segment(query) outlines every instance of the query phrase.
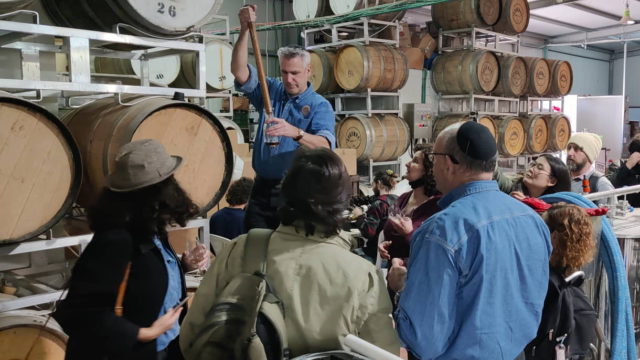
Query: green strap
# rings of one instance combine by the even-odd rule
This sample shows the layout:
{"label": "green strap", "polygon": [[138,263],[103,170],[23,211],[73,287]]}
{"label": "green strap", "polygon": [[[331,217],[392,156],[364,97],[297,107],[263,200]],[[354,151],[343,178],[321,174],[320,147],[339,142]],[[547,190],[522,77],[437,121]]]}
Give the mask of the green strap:
{"label": "green strap", "polygon": [[264,275],[266,274],[266,265],[268,245],[271,236],[274,231],[270,229],[251,229],[248,233],[245,242],[243,265],[243,272],[250,274],[254,274],[256,273]]}

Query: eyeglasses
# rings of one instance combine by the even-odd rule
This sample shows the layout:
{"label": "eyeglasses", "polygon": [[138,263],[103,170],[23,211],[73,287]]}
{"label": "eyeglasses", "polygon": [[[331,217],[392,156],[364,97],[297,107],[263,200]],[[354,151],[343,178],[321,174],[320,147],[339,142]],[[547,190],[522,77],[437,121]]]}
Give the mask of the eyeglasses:
{"label": "eyeglasses", "polygon": [[533,161],[528,164],[528,168],[533,169],[538,173],[546,174],[547,175],[551,176],[551,173],[547,171],[544,169],[544,165],[535,161]]}
{"label": "eyeglasses", "polygon": [[431,152],[432,153],[427,153],[425,154],[430,162],[434,162],[435,158],[435,156],[439,155],[442,156],[448,156],[454,164],[459,164],[459,161],[452,155],[447,153]]}

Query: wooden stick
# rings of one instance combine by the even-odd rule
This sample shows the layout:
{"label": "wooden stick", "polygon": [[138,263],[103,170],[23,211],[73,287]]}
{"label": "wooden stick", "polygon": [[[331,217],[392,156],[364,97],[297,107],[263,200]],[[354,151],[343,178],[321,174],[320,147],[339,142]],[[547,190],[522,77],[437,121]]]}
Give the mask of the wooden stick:
{"label": "wooden stick", "polygon": [[271,117],[272,113],[272,107],[269,95],[269,92],[266,80],[266,76],[263,67],[261,54],[260,47],[256,31],[254,22],[248,22],[249,30],[252,42],[252,43],[256,65],[258,72],[258,77],[261,88],[262,95],[264,104],[264,109],[267,116],[267,119]]}

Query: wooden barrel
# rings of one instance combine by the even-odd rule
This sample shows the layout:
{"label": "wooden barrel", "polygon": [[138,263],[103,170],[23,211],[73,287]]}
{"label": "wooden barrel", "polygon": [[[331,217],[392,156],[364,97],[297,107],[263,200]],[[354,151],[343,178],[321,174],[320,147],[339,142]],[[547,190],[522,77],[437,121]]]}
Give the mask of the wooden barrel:
{"label": "wooden barrel", "polygon": [[115,156],[120,148],[125,144],[135,140],[150,138],[161,142],[169,153],[183,157],[182,165],[175,174],[176,179],[204,213],[218,202],[225,192],[230,182],[233,166],[233,154],[229,138],[224,128],[216,117],[201,107],[194,104],[162,98],[147,98],[133,97],[125,100],[133,104],[128,106],[120,105],[111,98],[102,99],[86,105],[67,114],[63,120],[68,126],[82,151],[84,163],[84,178],[78,202],[86,207],[92,204],[105,185],[105,178],[113,168]]}
{"label": "wooden barrel", "polygon": [[47,230],[60,221],[70,208],[77,197],[81,182],[82,168],[80,153],[71,134],[61,121],[48,111],[28,101],[5,94],[0,95],[0,243],[16,242],[32,238]]}
{"label": "wooden barrel", "polygon": [[[180,57],[177,55],[168,56],[150,59],[148,62],[149,70],[149,82],[165,86],[171,84],[177,77],[180,72]],[[94,62],[94,66],[95,72],[105,74],[134,75],[140,77],[142,73],[140,67],[142,63],[138,60],[132,60],[101,57],[95,57]]]}
{"label": "wooden barrel", "polygon": [[431,8],[433,22],[441,28],[445,30],[462,29],[473,27],[486,27],[494,25],[499,20],[500,14],[500,0],[454,0],[433,4]]}
{"label": "wooden barrel", "polygon": [[500,71],[497,57],[493,52],[487,51],[475,51],[462,50],[439,55],[435,60],[432,69],[432,84],[435,91],[445,95],[467,94],[471,93],[482,94],[492,91],[497,85]]}
{"label": "wooden barrel", "polygon": [[519,97],[525,94],[527,90],[527,82],[528,78],[527,73],[527,66],[523,58],[516,56],[499,56],[498,58],[500,65],[500,77],[497,85],[493,92],[496,96]]}
{"label": "wooden barrel", "polygon": [[549,140],[547,148],[548,151],[558,151],[566,149],[566,145],[567,146],[572,133],[570,121],[565,115],[562,114],[546,115],[547,124],[549,131]]}
{"label": "wooden barrel", "polygon": [[292,7],[294,17],[296,20],[300,20],[313,19],[318,17],[327,16],[332,14],[331,9],[328,3],[328,0],[293,0]]}
{"label": "wooden barrel", "polygon": [[311,74],[309,80],[312,85],[314,91],[320,94],[330,93],[338,91],[340,89],[334,75],[334,71],[336,60],[336,52],[317,49],[317,50],[310,51],[311,65]]}
{"label": "wooden barrel", "polygon": [[341,48],[337,54],[336,63],[334,70],[334,76],[339,86],[345,90],[355,92],[359,92],[364,91],[369,88],[375,91],[394,91],[400,89],[406,82],[408,78],[408,68],[406,56],[401,52],[391,46],[378,44],[365,46],[358,44],[351,44]]}
{"label": "wooden barrel", "polygon": [[358,114],[347,117],[338,123],[336,133],[339,148],[356,148],[358,161],[367,161],[371,159],[375,161],[385,161],[395,159],[407,151],[410,141],[410,135],[408,125],[400,118],[394,115],[374,115],[370,117]]}
{"label": "wooden barrel", "polygon": [[539,97],[544,96],[548,93],[551,83],[551,74],[549,65],[545,59],[534,57],[524,57],[527,66],[528,80],[527,94],[530,96]]}
{"label": "wooden barrel", "polygon": [[64,360],[67,340],[67,337],[61,328],[53,318],[50,318],[47,323],[47,316],[38,311],[28,310],[15,310],[12,311],[0,313],[0,354],[2,359],[39,360]]}
{"label": "wooden barrel", "polygon": [[525,131],[527,132],[526,139],[527,139],[525,149],[527,153],[532,154],[541,153],[546,151],[549,140],[549,131],[546,118],[540,115],[532,115],[528,118],[524,119],[523,123]]}
{"label": "wooden barrel", "polygon": [[146,32],[163,35],[175,35],[188,33],[193,30],[194,26],[204,23],[217,12],[223,0],[162,0],[158,1],[136,0],[96,0],[79,2],[75,0],[41,0],[44,7],[51,18],[57,25],[61,26],[111,32],[116,24],[123,23],[131,25]]}
{"label": "wooden barrel", "polygon": [[[233,48],[228,42],[219,40],[208,40],[205,46],[205,65],[206,69],[205,78],[206,86],[209,91],[220,91],[229,89],[234,86],[234,77],[231,71],[231,57]],[[188,53],[180,56],[180,71],[175,80],[171,85],[175,87],[190,88],[199,88],[196,80],[197,68],[198,65],[195,53]]]}
{"label": "wooden barrel", "polygon": [[572,68],[569,62],[561,60],[557,60],[547,59],[551,73],[551,82],[549,90],[546,96],[551,97],[559,97],[567,95],[571,90],[573,81]]}
{"label": "wooden barrel", "polygon": [[[470,115],[446,115],[440,117],[436,119],[433,126],[432,137],[432,142],[435,142],[435,140],[442,130],[443,130],[448,126],[455,123],[461,122],[465,122],[470,120]],[[478,123],[486,127],[498,142],[498,137],[496,125],[492,117],[485,115],[481,115],[477,120]]]}
{"label": "wooden barrel", "polygon": [[513,35],[523,33],[528,27],[530,16],[530,8],[527,0],[502,0],[500,17],[497,23],[493,26],[493,30],[496,32]]}
{"label": "wooden barrel", "polygon": [[[394,3],[401,0],[329,0],[329,3],[332,13],[338,15],[345,14],[357,10],[364,9],[362,8],[392,3]],[[404,17],[405,11],[401,11],[399,12],[391,12],[373,16],[372,18],[376,20],[387,21],[399,20]]]}
{"label": "wooden barrel", "polygon": [[524,127],[523,119],[513,116],[496,118],[496,122],[498,131],[498,150],[500,154],[507,156],[516,156],[521,154],[525,148],[527,140],[527,134]]}

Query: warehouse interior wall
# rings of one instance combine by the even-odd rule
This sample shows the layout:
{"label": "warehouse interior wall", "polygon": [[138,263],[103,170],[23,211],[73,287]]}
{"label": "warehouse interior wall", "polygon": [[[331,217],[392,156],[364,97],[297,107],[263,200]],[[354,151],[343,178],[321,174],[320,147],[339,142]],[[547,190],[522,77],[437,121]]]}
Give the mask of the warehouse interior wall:
{"label": "warehouse interior wall", "polygon": [[[640,72],[640,56],[630,56],[627,58],[626,81],[626,95],[629,101],[628,105],[631,107],[640,107],[640,80],[639,76]],[[623,63],[623,59],[617,59],[613,61],[613,87],[611,95],[622,95],[622,85]]]}

